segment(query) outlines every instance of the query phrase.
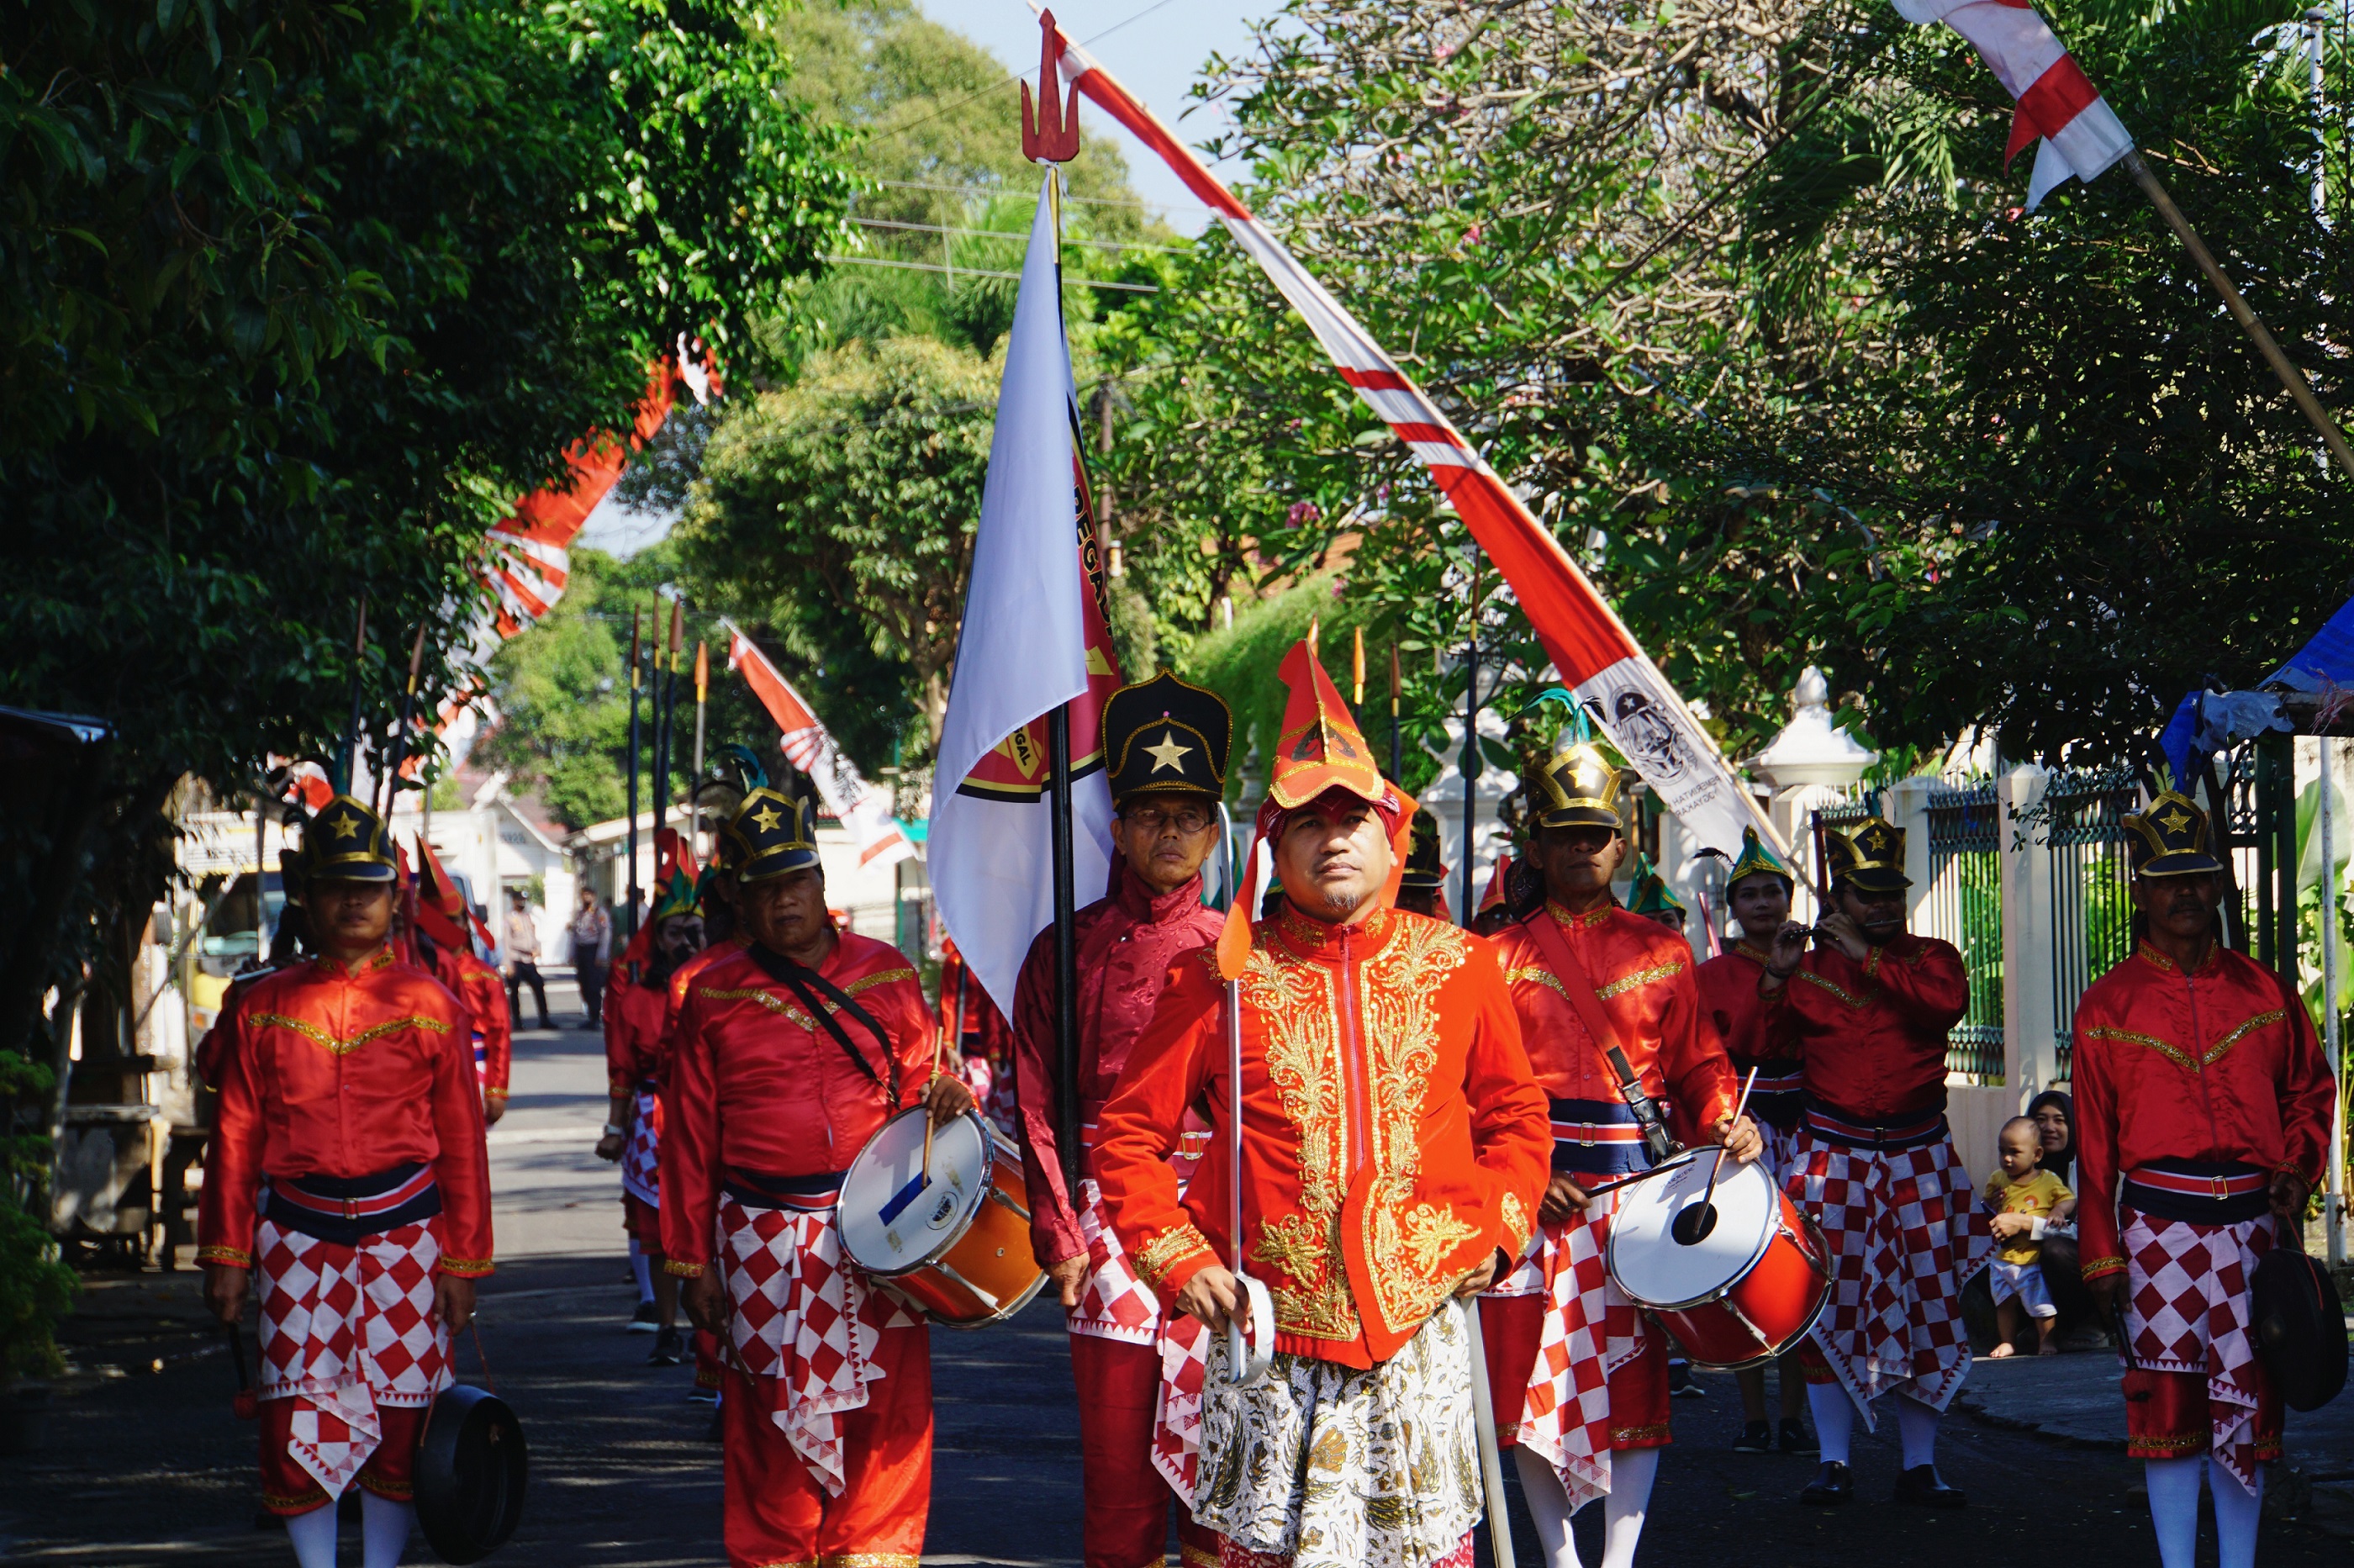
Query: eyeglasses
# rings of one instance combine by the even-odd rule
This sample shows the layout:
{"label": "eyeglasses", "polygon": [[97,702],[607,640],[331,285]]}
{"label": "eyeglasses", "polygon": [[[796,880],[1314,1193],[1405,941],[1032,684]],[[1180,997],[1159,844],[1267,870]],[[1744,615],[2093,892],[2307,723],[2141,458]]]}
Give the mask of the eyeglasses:
{"label": "eyeglasses", "polygon": [[1154,834],[1172,828],[1182,834],[1190,835],[1204,832],[1215,820],[1213,813],[1201,808],[1187,806],[1170,810],[1156,807],[1134,807],[1120,811],[1122,822]]}

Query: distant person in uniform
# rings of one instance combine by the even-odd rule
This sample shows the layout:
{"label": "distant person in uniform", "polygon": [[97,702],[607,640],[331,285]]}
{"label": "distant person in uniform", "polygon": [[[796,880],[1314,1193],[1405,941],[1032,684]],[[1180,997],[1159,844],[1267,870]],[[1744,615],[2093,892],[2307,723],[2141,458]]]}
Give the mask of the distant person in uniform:
{"label": "distant person in uniform", "polygon": [[610,949],[611,921],[592,889],[581,889],[578,909],[568,925],[571,960],[584,1007],[583,1029],[600,1028],[605,960]]}
{"label": "distant person in uniform", "polygon": [[546,1006],[545,983],[538,968],[540,948],[535,925],[522,889],[510,891],[510,906],[505,923],[506,982],[511,1017],[519,1015],[521,988],[528,983],[536,1002],[539,1030],[552,1028]]}

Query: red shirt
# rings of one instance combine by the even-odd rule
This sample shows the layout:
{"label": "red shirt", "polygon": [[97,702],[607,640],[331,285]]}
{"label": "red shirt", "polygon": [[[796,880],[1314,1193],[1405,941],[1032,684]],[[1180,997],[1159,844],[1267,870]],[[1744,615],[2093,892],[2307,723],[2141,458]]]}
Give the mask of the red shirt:
{"label": "red shirt", "polygon": [[1785,1128],[1794,1124],[1800,1107],[1796,1089],[1801,1086],[1802,1066],[1793,1054],[1794,1042],[1774,1037],[1769,1010],[1758,991],[1767,958],[1766,951],[1745,940],[1698,966],[1695,980],[1702,1013],[1723,1044],[1736,1080],[1746,1080],[1753,1069],[1758,1069],[1748,1112],[1761,1120]]}
{"label": "red shirt", "polygon": [[610,1093],[627,1099],[647,1080],[660,1082],[667,1055],[665,1045],[670,1010],[668,988],[631,982],[617,970],[607,992],[603,1018]]}
{"label": "red shirt", "polygon": [[694,1276],[713,1255],[714,1218],[728,1169],[786,1179],[843,1172],[890,1114],[922,1098],[935,1061],[935,1027],[913,963],[886,943],[843,932],[817,972],[856,1001],[880,1024],[890,1040],[900,1090],[895,1102],[885,1093],[892,1073],[871,1033],[854,1018],[842,1018],[844,1030],[874,1073],[872,1079],[848,1058],[833,1037],[803,1011],[795,992],[772,978],[742,948],[726,953],[692,973],[674,1030],[661,1156],[663,1240],[670,1271]]}
{"label": "red shirt", "polygon": [[445,985],[456,994],[468,1012],[472,1033],[481,1035],[483,1048],[482,1078],[486,1097],[506,1098],[511,1080],[512,1023],[504,980],[497,969],[470,952],[436,948],[436,971]]}
{"label": "red shirt", "polygon": [[[1079,1057],[1079,1112],[1082,1124],[1095,1123],[1153,1011],[1171,967],[1182,954],[1215,942],[1224,916],[1201,904],[1199,876],[1160,896],[1116,860],[1111,895],[1079,911],[1075,923]],[[1013,1016],[1020,1127],[1031,1209],[1034,1254],[1043,1266],[1087,1251],[1065,1187],[1056,1120],[1058,1053],[1054,1026],[1054,932],[1051,927],[1035,939],[1020,972]]]}
{"label": "red shirt", "polygon": [[2082,1267],[2087,1279],[2125,1268],[2115,1206],[2120,1178],[2160,1158],[2243,1163],[2268,1171],[2292,1171],[2310,1186],[2320,1181],[2336,1089],[2302,1000],[2288,997],[2274,973],[2244,955],[2214,945],[2198,970],[2189,974],[2146,943],[2086,990],[2074,1018],[2073,1065]]}
{"label": "red shirt", "polygon": [[410,1163],[430,1164],[442,1195],[440,1271],[468,1276],[492,1272],[492,1226],[483,1122],[465,1008],[435,977],[382,951],[353,970],[324,956],[276,971],[239,992],[216,1027],[219,1099],[199,1209],[199,1260],[252,1266],[258,1189],[264,1177],[361,1177]]}
{"label": "red shirt", "polygon": [[[1544,1096],[1532,1076],[1509,993],[1491,949],[1465,932],[1424,916],[1380,910],[1358,927],[1328,927],[1286,906],[1276,919],[1258,923],[1242,981],[1243,1239],[1250,1270],[1271,1288],[1279,1351],[1363,1369],[1388,1359],[1419,1330],[1464,1274],[1498,1250],[1517,1256],[1532,1234],[1551,1149]],[[1102,1115],[1095,1170],[1113,1224],[1142,1278],[1170,1299],[1203,1266],[1227,1258],[1232,1177],[1224,1154],[1230,1100],[1224,997],[1212,948],[1180,958]],[[1182,1195],[1168,1157],[1178,1149],[1184,1112],[1201,1103],[1212,1113],[1211,1150]]]}
{"label": "red shirt", "polygon": [[1806,1095],[1830,1114],[1866,1125],[1885,1126],[1924,1118],[1945,1108],[1948,1032],[1967,1013],[1967,977],[1959,950],[1945,941],[1903,933],[1858,963],[1834,947],[1809,950],[1788,982],[1765,1002],[1766,1036],[1782,1053],[1802,1054]]}
{"label": "red shirt", "polygon": [[1647,1092],[1674,1107],[1681,1139],[1693,1143],[1733,1108],[1738,1089],[1723,1047],[1702,1017],[1689,946],[1681,936],[1612,904],[1578,915],[1548,902],[1547,907],[1505,927],[1492,938],[1537,1081],[1550,1097],[1623,1104],[1616,1075],[1564,989],[1576,981],[1556,975],[1530,921],[1549,920],[1576,959]]}

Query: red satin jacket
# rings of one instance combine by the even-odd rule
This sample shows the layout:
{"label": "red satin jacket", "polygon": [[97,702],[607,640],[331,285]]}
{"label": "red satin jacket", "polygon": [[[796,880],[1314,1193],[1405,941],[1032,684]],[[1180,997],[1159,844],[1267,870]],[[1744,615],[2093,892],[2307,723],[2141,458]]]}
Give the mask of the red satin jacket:
{"label": "red satin jacket", "polygon": [[891,1073],[870,1032],[853,1019],[843,1025],[875,1076],[861,1072],[786,986],[771,980],[746,950],[737,948],[691,972],[674,1031],[661,1152],[662,1222],[667,1270],[691,1277],[714,1255],[714,1215],[730,1167],[776,1178],[843,1172],[890,1114],[922,1099],[935,1060],[935,1026],[914,965],[890,945],[844,931],[818,971],[872,1014],[891,1041],[900,1089],[896,1103],[885,1093]]}
{"label": "red satin jacket", "polygon": [[252,1266],[257,1193],[264,1177],[361,1177],[412,1162],[430,1163],[442,1196],[440,1272],[486,1276],[493,1268],[492,1221],[483,1121],[465,1007],[434,976],[381,952],[351,969],[325,956],[273,972],[238,992],[216,1029],[219,1097],[216,1128],[207,1150],[198,1224],[199,1260]]}
{"label": "red satin jacket", "polygon": [[1623,1103],[1616,1076],[1571,1002],[1565,986],[1576,982],[1556,975],[1530,921],[1550,920],[1577,959],[1648,1093],[1674,1107],[1676,1130],[1683,1142],[1697,1142],[1734,1108],[1738,1088],[1723,1048],[1701,1008],[1689,944],[1680,936],[1612,904],[1581,915],[1549,903],[1545,908],[1503,928],[1492,938],[1538,1083],[1552,1098]]}
{"label": "red satin jacket", "polygon": [[469,1013],[471,1029],[483,1036],[482,1084],[485,1098],[505,1099],[510,1087],[513,1036],[511,1017],[504,980],[496,969],[472,953],[436,948],[436,970],[445,986],[456,994]]}
{"label": "red satin jacket", "polygon": [[668,1026],[671,1019],[669,989],[629,981],[618,972],[608,989],[603,1013],[605,1049],[610,1095],[626,1098],[633,1095],[642,1080],[661,1081],[667,1064]]}
{"label": "red satin jacket", "polygon": [[[1498,1250],[1517,1256],[1532,1234],[1551,1148],[1545,1097],[1532,1076],[1504,978],[1486,943],[1432,918],[1383,910],[1355,927],[1323,925],[1286,906],[1275,920],[1258,922],[1242,981],[1243,1234],[1250,1270],[1271,1287],[1280,1351],[1361,1368],[1385,1361],[1418,1331],[1463,1275]],[[1101,1118],[1096,1171],[1113,1224],[1144,1280],[1169,1300],[1203,1266],[1228,1258],[1230,1174],[1224,1153],[1230,1096],[1223,996],[1212,948],[1181,957]],[[1206,1105],[1214,1126],[1210,1150],[1182,1198],[1169,1156],[1178,1149],[1185,1110]]]}
{"label": "red satin jacket", "polygon": [[1834,947],[1809,950],[1788,982],[1773,997],[1762,999],[1766,1034],[1780,1054],[1802,1055],[1806,1094],[1828,1110],[1872,1125],[1892,1125],[1941,1112],[1945,1105],[1948,1034],[1968,1010],[1968,980],[1959,950],[1943,940],[1903,933],[1857,963]]}
{"label": "red satin jacket", "polygon": [[[1079,1029],[1079,1109],[1082,1124],[1095,1124],[1152,1012],[1171,967],[1181,954],[1215,942],[1224,916],[1202,905],[1200,877],[1160,896],[1115,860],[1110,895],[1078,911],[1075,932]],[[1020,973],[1013,1018],[1022,1141],[1031,1210],[1034,1255],[1043,1267],[1087,1251],[1064,1182],[1056,1117],[1057,1048],[1054,1024],[1054,933],[1051,927],[1035,939]]]}
{"label": "red satin jacket", "polygon": [[2074,1019],[2073,1063],[2081,1267],[2088,1279],[2125,1269],[2115,1202],[2121,1177],[2158,1159],[2243,1162],[2268,1171],[2292,1171],[2310,1186],[2319,1182],[2327,1145],[2335,1085],[2302,1000],[2287,996],[2274,973],[2246,956],[2215,945],[2198,970],[2188,974],[2147,942],[2085,991]]}
{"label": "red satin jacket", "polygon": [[1795,1041],[1776,1038],[1759,987],[1768,954],[1745,939],[1697,967],[1695,980],[1702,1013],[1722,1042],[1736,1081],[1746,1079],[1754,1068],[1758,1071],[1749,1111],[1760,1120],[1786,1128],[1795,1123],[1797,1095],[1782,1090],[1783,1084],[1797,1085],[1803,1070],[1794,1054]]}

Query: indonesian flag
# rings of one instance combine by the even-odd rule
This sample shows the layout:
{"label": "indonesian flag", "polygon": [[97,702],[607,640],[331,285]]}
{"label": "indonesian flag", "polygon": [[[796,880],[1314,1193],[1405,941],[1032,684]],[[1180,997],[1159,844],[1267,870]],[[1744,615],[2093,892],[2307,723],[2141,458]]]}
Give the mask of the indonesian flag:
{"label": "indonesian flag", "polygon": [[868,785],[813,711],[748,637],[723,617],[730,635],[728,666],[740,673],[782,732],[780,747],[788,762],[811,779],[828,811],[845,826],[859,851],[861,863],[887,867],[915,852],[891,811],[889,800]]}
{"label": "indonesian flag", "polygon": [[1893,0],[1898,13],[1915,25],[1942,21],[1964,36],[2018,103],[2006,154],[2006,164],[2031,142],[2041,141],[2025,206],[2031,213],[2049,192],[2072,175],[2087,183],[2133,150],[2133,139],[2029,0]]}
{"label": "indonesian flag", "polygon": [[1076,401],[1063,318],[1052,189],[1042,189],[1017,294],[933,792],[927,856],[938,914],[975,976],[1002,1011],[1011,1016],[1019,970],[1034,935],[1053,920],[1052,812],[1044,715],[1069,704],[1074,898],[1087,903],[1107,885],[1112,850],[1110,792],[1101,766],[1100,703],[1119,683],[1092,567],[1092,530],[1083,498]]}
{"label": "indonesian flag", "polygon": [[1736,855],[1747,825],[1779,845],[1778,834],[1662,674],[1595,588],[1513,492],[1363,327],[1171,131],[1085,51],[1056,30],[1059,75],[1156,152],[1221,222],[1309,325],[1341,376],[1427,467],[1432,478],[1509,584],[1537,637],[1582,707],[1613,741],[1699,843]]}

